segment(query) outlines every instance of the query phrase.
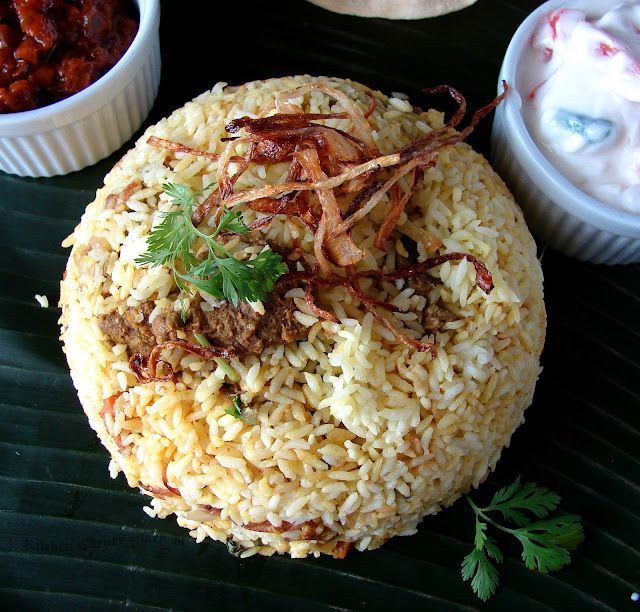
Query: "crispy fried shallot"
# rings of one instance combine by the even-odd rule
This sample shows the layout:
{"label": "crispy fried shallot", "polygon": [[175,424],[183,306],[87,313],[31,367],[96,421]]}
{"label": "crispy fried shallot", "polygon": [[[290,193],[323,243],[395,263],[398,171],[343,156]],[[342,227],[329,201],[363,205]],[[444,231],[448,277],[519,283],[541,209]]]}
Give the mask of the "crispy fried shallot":
{"label": "crispy fried shallot", "polygon": [[[337,176],[330,177],[316,183],[308,182],[288,182],[244,190],[236,193],[225,199],[225,206],[230,208],[240,204],[247,204],[258,199],[273,198],[296,191],[311,191],[319,189],[334,189],[353,179],[357,178],[363,174],[371,171],[375,171],[398,164],[400,160],[400,153],[375,158],[346,170]],[[206,217],[207,211],[198,216],[202,218]]]}
{"label": "crispy fried shallot", "polygon": [[333,314],[319,307],[315,303],[312,291],[312,282],[308,281],[305,287],[305,303],[309,311],[319,318],[335,323],[339,323],[338,318]]}
{"label": "crispy fried shallot", "polygon": [[357,298],[379,323],[395,336],[398,341],[419,352],[429,352],[434,359],[438,353],[435,345],[418,341],[404,334],[399,330],[383,315],[375,308],[381,304],[366,295],[358,283],[357,277],[353,276],[345,287],[347,291]]}
{"label": "crispy fried shallot", "polygon": [[208,504],[200,504],[199,503],[198,508],[214,517],[219,517],[221,513],[221,509],[215,507]]}
{"label": "crispy fried shallot", "polygon": [[399,218],[404,210],[418,182],[422,171],[418,168],[414,168],[410,187],[405,194],[401,196],[396,184],[390,189],[390,209],[388,214],[381,226],[374,240],[374,246],[380,250],[384,250],[387,240],[395,228]]}
{"label": "crispy fried shallot", "polygon": [[[319,157],[320,168],[330,175],[338,174],[351,167],[360,164],[367,159],[364,145],[356,139],[341,130],[316,124],[303,125],[299,127],[282,128],[284,116],[274,115],[269,117],[254,119],[244,117],[228,124],[236,130],[240,125],[251,134],[227,143],[223,152],[220,156],[218,172],[218,189],[211,193],[199,207],[194,211],[192,219],[195,224],[200,224],[216,205],[224,203],[227,208],[232,206],[234,184],[251,163],[267,165],[288,161],[294,162],[300,150],[314,149]],[[232,155],[238,145],[244,143],[248,145],[245,154],[241,159],[239,168],[232,177],[229,173],[229,164],[238,157]],[[305,183],[300,176],[289,175],[287,182],[298,187]],[[269,123],[272,119],[277,127],[269,130]],[[264,197],[259,199],[270,198],[268,193]]]}
{"label": "crispy fried shallot", "polygon": [[244,157],[245,161],[262,164],[272,164],[291,160],[294,153],[302,148],[315,148],[320,156],[322,169],[329,175],[335,175],[351,165],[361,163],[369,158],[365,144],[342,130],[300,119],[301,115],[293,115],[294,120],[288,125],[284,119],[290,115],[273,115],[263,118],[242,117],[229,123],[227,127],[237,131],[241,126],[250,135],[245,139],[250,145]]}
{"label": "crispy fried shallot", "polygon": [[254,201],[247,206],[257,212],[266,213],[270,216],[258,219],[250,225],[250,229],[257,229],[269,224],[274,217],[279,214],[300,218],[312,231],[316,232],[320,221],[318,214],[312,209],[309,200],[309,192],[302,192],[291,197],[286,195],[276,199],[265,199]]}
{"label": "crispy fried shallot", "polygon": [[[224,348],[209,346],[203,346],[191,343],[181,340],[173,340],[158,344],[153,348],[149,356],[148,360],[139,353],[134,353],[129,360],[129,366],[131,370],[140,382],[144,383],[158,381],[167,381],[172,379],[174,374],[173,368],[169,362],[159,359],[164,350],[179,349],[189,353],[195,354],[206,360],[211,360],[217,357],[227,358],[231,358],[236,355],[236,351],[232,348]],[[158,374],[158,367],[161,363],[167,373],[162,376]]]}
{"label": "crispy fried shallot", "polygon": [[369,98],[370,99],[370,103],[369,107],[365,113],[364,114],[365,119],[369,119],[369,118],[373,113],[375,111],[376,105],[376,100],[373,94],[369,91],[367,91],[366,94]]}
{"label": "crispy fried shallot", "polygon": [[[220,155],[197,149],[172,141],[154,136],[150,136],[147,140],[147,143],[152,146],[165,149],[176,152],[180,152],[190,154],[199,157],[204,157],[216,161],[219,159]],[[239,161],[243,158],[238,157],[232,161]]]}
{"label": "crispy fried shallot", "polygon": [[[256,229],[267,225],[277,214],[283,214],[300,218],[314,233],[318,230],[321,215],[313,210],[310,199],[310,192],[302,191],[289,195],[284,195],[276,199],[266,198],[249,203],[248,207],[255,211],[269,214],[270,216],[256,220],[249,229]],[[293,156],[289,169],[287,180],[305,180],[304,170],[300,163],[300,153],[298,150]]]}
{"label": "crispy fried shallot", "polygon": [[289,531],[291,531],[294,527],[293,523],[283,521],[280,526],[274,526],[271,522],[267,521],[257,523],[255,522],[251,523],[247,523],[241,526],[245,529],[262,533],[283,533]]}
{"label": "crispy fried shallot", "polygon": [[234,134],[243,128],[250,133],[257,134],[270,131],[276,129],[293,129],[312,126],[313,121],[331,119],[344,119],[349,116],[345,113],[282,113],[259,118],[242,117],[231,121],[225,127],[227,132]]}
{"label": "crispy fried shallot", "polygon": [[[350,168],[339,174],[314,183],[305,183],[287,182],[275,185],[268,185],[235,193],[225,200],[225,206],[230,207],[265,197],[271,198],[295,191],[302,190],[333,189],[369,171],[376,171],[418,158],[423,158],[428,164],[433,153],[442,148],[461,141],[472,132],[478,122],[499,104],[504,98],[508,91],[508,86],[504,83],[504,92],[489,104],[475,112],[468,126],[461,132],[451,132],[448,126],[431,131],[405,147],[397,153],[376,157],[356,166]],[[448,137],[442,140],[437,139],[448,133],[452,134]],[[407,172],[416,166],[408,167]]]}
{"label": "crispy fried shallot", "polygon": [[[325,246],[332,261],[337,265],[341,267],[353,265],[363,259],[365,255],[363,251],[357,247],[349,235],[344,233],[338,237],[331,237],[329,229],[336,226],[342,217],[335,195],[331,189],[317,189],[316,193],[322,208],[322,214],[318,230],[315,237],[314,246],[315,255],[318,262],[320,271],[325,275],[330,273],[331,269],[324,254]],[[313,181],[321,181],[327,176],[321,168],[317,152],[313,149],[306,149],[300,152],[300,163],[309,178]]]}
{"label": "crispy fried shallot", "polygon": [[[383,251],[395,230],[422,244],[428,253],[435,253],[443,244],[406,217],[399,223],[414,191],[423,179],[425,169],[435,166],[441,149],[460,142],[471,133],[479,121],[498,105],[508,93],[508,86],[503,81],[503,92],[490,103],[475,112],[464,129],[456,131],[466,112],[466,101],[458,91],[446,84],[424,91],[429,94],[448,93],[457,103],[457,109],[443,127],[433,129],[392,154],[381,155],[368,120],[376,108],[376,98],[369,92],[370,105],[365,114],[345,93],[325,84],[313,83],[279,94],[272,107],[256,118],[242,117],[229,122],[225,128],[231,134],[220,156],[151,136],[147,141],[154,146],[218,160],[218,185],[192,214],[193,224],[201,224],[215,210],[216,219],[227,209],[242,205],[266,216],[258,218],[250,225],[251,229],[266,227],[278,214],[298,218],[313,232],[315,262],[311,270],[291,271],[281,277],[277,285],[304,282],[306,307],[319,318],[336,323],[338,318],[315,303],[313,287],[342,287],[362,304],[367,311],[400,342],[415,350],[436,355],[436,346],[414,339],[395,327],[381,311],[399,312],[398,306],[369,297],[360,285],[361,279],[395,280],[413,277],[445,262],[466,259],[474,266],[477,286],[487,294],[493,289],[493,280],[486,266],[472,254],[458,252],[446,253],[385,273],[375,270],[355,271],[354,266],[363,260],[366,254],[353,240],[350,231],[382,202],[389,202],[388,209],[372,244]],[[163,350],[177,348],[208,358],[233,356],[233,349],[195,346],[183,341],[172,341],[155,346],[147,361],[138,353],[130,358],[131,369],[141,382],[172,379],[174,371],[169,363],[160,359]],[[285,162],[291,164],[284,183],[234,191],[237,180],[253,164],[270,165]],[[297,100],[316,90],[336,99],[342,112],[302,113]],[[348,132],[316,122],[334,119],[348,119],[351,125]],[[351,542],[339,542],[333,553],[343,557],[351,546]],[[245,527],[258,531],[276,530],[269,524],[250,524]],[[403,192],[401,178],[409,176],[409,187]],[[230,163],[238,164],[235,173],[231,173]],[[165,374],[157,373],[161,363]]]}
{"label": "crispy fried shallot", "polygon": [[415,242],[422,244],[428,253],[433,253],[443,246],[442,239],[430,234],[425,230],[409,219],[406,219],[401,225],[397,225],[396,228],[400,234],[402,234],[408,237]]}
{"label": "crispy fried shallot", "polygon": [[349,266],[347,270],[347,276],[333,274],[326,278],[319,277],[316,271],[310,271],[306,270],[289,272],[279,279],[278,284],[282,286],[301,281],[306,281],[305,292],[305,301],[310,310],[318,317],[333,322],[338,322],[335,316],[316,305],[312,293],[312,285],[327,286],[341,286],[354,297],[359,300],[381,325],[387,329],[402,343],[419,352],[430,352],[434,358],[438,350],[433,344],[421,342],[407,336],[398,329],[384,316],[376,308],[381,308],[393,312],[397,312],[401,309],[392,304],[374,299],[367,295],[358,283],[359,279],[371,278],[389,280],[406,279],[425,272],[448,261],[467,259],[474,266],[476,274],[476,284],[485,293],[490,293],[494,286],[491,274],[483,263],[470,253],[455,252],[429,258],[424,261],[399,268],[390,272],[383,272],[376,270],[367,270],[355,273]]}
{"label": "crispy fried shallot", "polygon": [[140,482],[138,486],[147,492],[159,497],[177,496],[181,496],[180,490],[169,485],[167,478],[167,463],[164,463],[162,470],[162,475],[163,487],[150,485]]}
{"label": "crispy fried shallot", "polygon": [[454,128],[460,123],[466,112],[466,101],[462,94],[449,85],[444,84],[435,87],[423,89],[424,93],[429,94],[448,93],[458,104],[458,108],[446,123],[445,127]]}
{"label": "crispy fried shallot", "polygon": [[157,487],[152,485],[148,485],[141,482],[138,486],[147,492],[152,494],[158,497],[166,497],[174,495],[179,495],[170,490],[163,487]]}
{"label": "crispy fried shallot", "polygon": [[233,186],[242,173],[249,166],[249,161],[243,158],[240,163],[240,167],[235,174],[231,176],[229,172],[229,166],[232,160],[236,146],[243,142],[247,142],[248,138],[242,138],[227,143],[220,157],[218,167],[218,188],[217,193],[222,200],[233,193]]}
{"label": "crispy fried shallot", "polygon": [[453,261],[465,259],[472,263],[475,269],[476,277],[476,284],[485,294],[489,294],[492,290],[494,286],[492,276],[484,264],[477,258],[469,253],[457,252],[453,252],[428,258],[422,262],[399,268],[390,272],[385,273],[375,270],[369,270],[360,272],[356,274],[356,278],[375,278],[389,280],[405,279],[415,276],[444,263],[447,261]]}
{"label": "crispy fried shallot", "polygon": [[325,248],[330,260],[336,265],[340,267],[355,265],[365,257],[365,252],[356,246],[354,241],[348,233],[343,233],[325,240]]}
{"label": "crispy fried shallot", "polygon": [[379,151],[373,137],[372,129],[364,115],[357,106],[346,94],[339,90],[324,84],[316,83],[311,83],[300,87],[293,90],[281,93],[276,97],[275,106],[278,112],[283,113],[295,113],[299,108],[290,102],[290,101],[300,97],[311,91],[319,91],[336,99],[345,111],[351,120],[353,125],[354,136],[364,143],[373,153]]}
{"label": "crispy fried shallot", "polygon": [[[451,125],[448,123],[443,127],[426,134],[403,148],[400,152],[400,161],[405,161],[423,156],[429,149],[435,138],[440,149],[444,147],[460,142],[471,134],[481,119],[486,116],[499,105],[506,96],[509,90],[507,83],[503,80],[503,92],[488,104],[474,112],[469,123],[465,128],[458,132],[454,132],[441,140],[437,140],[440,136],[447,135],[452,127],[458,126],[457,124]],[[459,109],[452,119],[459,122],[462,117]],[[453,94],[453,92],[462,99],[462,96],[453,88],[447,86],[447,90]],[[466,105],[461,108],[466,108]]]}
{"label": "crispy fried shallot", "polygon": [[166,489],[172,493],[177,496],[181,495],[179,489],[173,487],[168,483],[168,479],[167,475],[168,463],[164,463],[162,471],[162,477],[163,483]]}
{"label": "crispy fried shallot", "polygon": [[334,227],[333,231],[336,235],[349,230],[354,226],[356,222],[363,218],[385,197],[387,193],[401,178],[421,164],[430,164],[434,162],[437,153],[434,151],[430,160],[413,159],[395,170],[384,184],[370,198],[367,203],[360,207],[355,213],[338,225]]}
{"label": "crispy fried shallot", "polygon": [[127,208],[126,203],[133,194],[140,189],[142,185],[139,181],[132,181],[119,193],[111,193],[105,198],[104,207],[106,209],[111,209],[117,212],[124,212]]}
{"label": "crispy fried shallot", "polygon": [[442,86],[427,91],[448,91],[459,103],[459,107],[453,117],[444,127],[432,131],[419,138],[403,148],[397,155],[397,161],[392,163],[389,156],[385,156],[384,163],[390,165],[402,164],[378,191],[373,194],[367,203],[339,226],[334,229],[334,233],[340,233],[348,230],[359,220],[368,214],[381,200],[389,189],[403,176],[418,166],[429,167],[434,165],[439,151],[443,148],[460,142],[471,133],[479,121],[496,107],[504,99],[509,87],[504,83],[504,92],[489,104],[474,113],[468,126],[460,132],[450,132],[463,117],[466,106],[464,99],[454,88],[447,86]]}
{"label": "crispy fried shallot", "polygon": [[247,523],[241,526],[245,529],[256,532],[265,533],[278,533],[297,532],[296,540],[321,540],[329,530],[319,519],[313,519],[300,524],[296,524],[283,520],[280,526],[276,526],[268,521],[264,521],[259,523]]}
{"label": "crispy fried shallot", "polygon": [[384,183],[382,180],[378,180],[361,189],[353,198],[350,203],[345,216],[347,218],[351,216],[361,208],[365,200],[367,200],[377,191],[381,188]]}
{"label": "crispy fried shallot", "polygon": [[[155,364],[156,366],[152,372],[147,366],[147,359],[140,353],[134,353],[130,358],[128,364],[131,371],[141,383],[172,380],[174,374],[172,366],[167,361],[160,361]],[[167,371],[164,376],[158,376],[157,367],[160,363]]]}

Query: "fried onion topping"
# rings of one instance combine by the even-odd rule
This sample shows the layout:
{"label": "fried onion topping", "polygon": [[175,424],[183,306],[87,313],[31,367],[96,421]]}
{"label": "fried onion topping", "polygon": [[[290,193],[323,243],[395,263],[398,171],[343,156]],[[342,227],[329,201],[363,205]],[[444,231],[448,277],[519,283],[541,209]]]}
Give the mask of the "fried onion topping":
{"label": "fried onion topping", "polygon": [[[150,145],[172,151],[205,157],[218,162],[217,186],[193,212],[192,220],[195,225],[203,224],[212,213],[217,219],[227,209],[243,206],[261,214],[249,229],[265,228],[278,214],[301,220],[314,235],[313,252],[315,260],[311,269],[284,274],[278,284],[304,283],[306,307],[317,317],[335,323],[339,321],[335,315],[317,305],[313,289],[340,285],[401,342],[415,350],[436,354],[435,346],[410,337],[398,329],[381,311],[398,312],[397,306],[369,297],[360,284],[361,279],[396,280],[409,278],[448,261],[467,260],[474,266],[477,286],[487,295],[493,288],[493,280],[485,264],[472,254],[458,252],[437,254],[443,243],[407,219],[411,196],[423,179],[425,171],[435,165],[441,150],[465,139],[480,121],[502,101],[509,87],[503,82],[503,93],[473,114],[467,126],[458,130],[467,109],[465,97],[453,87],[444,84],[424,91],[429,94],[449,93],[458,107],[443,127],[433,129],[391,154],[381,155],[369,119],[376,110],[376,98],[369,92],[370,103],[365,112],[343,92],[325,84],[312,83],[278,95],[270,114],[267,110],[258,117],[240,117],[229,122],[225,128],[232,137],[223,139],[226,143],[222,153],[215,154],[152,136],[147,140]],[[433,256],[389,272],[372,270],[356,271],[356,266],[366,259],[366,250],[352,239],[351,231],[382,203],[388,203],[388,209],[373,241],[373,248],[384,250],[394,231],[420,241]],[[130,368],[141,382],[171,380],[174,372],[169,362],[159,358],[164,350],[178,348],[207,358],[232,356],[233,349],[195,346],[183,341],[172,341],[156,346],[147,360],[138,353],[130,358]],[[246,189],[236,190],[237,180],[253,164],[269,165],[290,163],[285,182]],[[336,100],[334,108],[328,113],[305,113],[298,105],[300,98],[313,91],[319,91]],[[345,122],[350,123],[350,129],[337,129]],[[339,122],[328,125],[319,121]]]}

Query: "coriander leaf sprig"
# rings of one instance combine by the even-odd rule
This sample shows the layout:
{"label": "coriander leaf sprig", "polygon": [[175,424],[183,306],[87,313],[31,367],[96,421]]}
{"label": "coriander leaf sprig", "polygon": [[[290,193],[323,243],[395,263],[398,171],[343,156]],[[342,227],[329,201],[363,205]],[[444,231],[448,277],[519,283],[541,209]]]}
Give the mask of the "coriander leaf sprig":
{"label": "coriander leaf sprig", "polygon": [[[240,211],[226,208],[211,233],[205,233],[193,225],[191,218],[197,197],[213,186],[209,185],[199,192],[193,192],[186,186],[167,182],[162,186],[165,193],[172,198],[175,209],[162,213],[161,222],[154,227],[147,239],[147,251],[135,260],[139,265],[166,266],[171,270],[176,286],[181,290],[182,318],[187,319],[183,296],[191,294],[191,285],[220,299],[226,299],[237,307],[240,301],[255,301],[264,300],[269,292],[273,290],[276,280],[288,270],[279,254],[267,249],[251,260],[245,262],[234,258],[216,238],[223,232],[247,235],[250,229],[244,224]],[[198,260],[192,251],[196,239],[202,240],[207,249],[207,257],[203,260]]]}
{"label": "coriander leaf sprig", "polygon": [[[461,570],[463,581],[471,580],[471,587],[478,597],[484,601],[494,594],[499,582],[498,570],[491,560],[501,564],[503,556],[495,540],[487,535],[489,525],[515,537],[522,545],[522,558],[527,568],[545,573],[558,570],[570,563],[570,553],[585,539],[580,517],[573,515],[563,515],[547,518],[557,507],[561,499],[556,493],[532,483],[521,484],[519,476],[514,483],[497,491],[487,507],[479,507],[467,496],[468,501],[475,514],[475,527],[474,550],[463,559]],[[495,517],[496,512],[505,521],[513,523],[516,527],[509,527],[497,521]]]}
{"label": "coriander leaf sprig", "polygon": [[232,406],[225,409],[226,414],[230,415],[239,420],[246,421],[244,414],[244,408],[238,396],[239,395],[232,395]]}

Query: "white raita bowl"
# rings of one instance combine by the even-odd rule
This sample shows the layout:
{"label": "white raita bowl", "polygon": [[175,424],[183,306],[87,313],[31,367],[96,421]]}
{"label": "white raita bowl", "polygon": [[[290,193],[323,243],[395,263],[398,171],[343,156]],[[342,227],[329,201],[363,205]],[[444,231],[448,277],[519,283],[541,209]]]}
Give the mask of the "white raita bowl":
{"label": "white raita bowl", "polygon": [[640,215],[616,209],[599,201],[582,191],[561,174],[545,156],[529,133],[522,114],[522,97],[518,90],[523,55],[534,32],[547,14],[555,9],[576,4],[563,0],[550,0],[531,13],[517,30],[510,43],[500,71],[498,88],[501,92],[503,80],[511,87],[505,101],[497,108],[492,129],[492,163],[508,185],[522,209],[528,224],[535,236],[567,255],[586,261],[605,264],[619,264],[640,262]]}

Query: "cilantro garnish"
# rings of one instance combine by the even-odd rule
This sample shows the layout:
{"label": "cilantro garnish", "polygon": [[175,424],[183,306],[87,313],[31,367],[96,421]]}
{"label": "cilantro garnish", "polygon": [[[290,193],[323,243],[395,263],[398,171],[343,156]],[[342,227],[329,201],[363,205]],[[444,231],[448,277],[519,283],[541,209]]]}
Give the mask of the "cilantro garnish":
{"label": "cilantro garnish", "polygon": [[[205,233],[194,226],[191,217],[198,196],[211,187],[211,185],[199,192],[193,192],[186,186],[167,182],[163,187],[164,192],[172,198],[176,209],[163,213],[161,222],[152,230],[147,239],[148,250],[135,260],[138,264],[154,266],[166,266],[171,270],[175,282],[181,293],[183,321],[187,316],[183,297],[191,294],[191,285],[220,299],[226,299],[237,307],[240,301],[250,302],[264,300],[269,292],[273,290],[276,280],[288,270],[280,255],[267,248],[250,261],[241,261],[233,257],[216,238],[222,232],[246,235],[250,229],[243,223],[241,212],[227,208],[222,214],[219,221],[210,233]],[[191,252],[196,239],[201,239],[207,248],[207,257],[201,261]]]}
{"label": "cilantro garnish", "polygon": [[[487,528],[491,526],[516,538],[522,546],[522,558],[527,568],[545,573],[558,570],[570,563],[570,553],[585,539],[580,517],[576,515],[563,515],[547,518],[557,507],[561,499],[556,493],[532,483],[521,484],[519,476],[514,483],[497,491],[487,507],[479,507],[467,496],[468,501],[475,514],[475,549],[462,560],[461,574],[464,580],[471,580],[471,588],[481,600],[485,601],[495,593],[499,580],[498,570],[493,562],[502,563],[503,556],[495,540],[487,535]],[[500,515],[503,521],[512,523],[514,527],[508,527],[495,519],[496,514]]]}
{"label": "cilantro garnish", "polygon": [[244,412],[244,408],[242,405],[240,400],[237,395],[232,395],[232,406],[225,409],[225,412],[230,415],[239,420],[245,421]]}

